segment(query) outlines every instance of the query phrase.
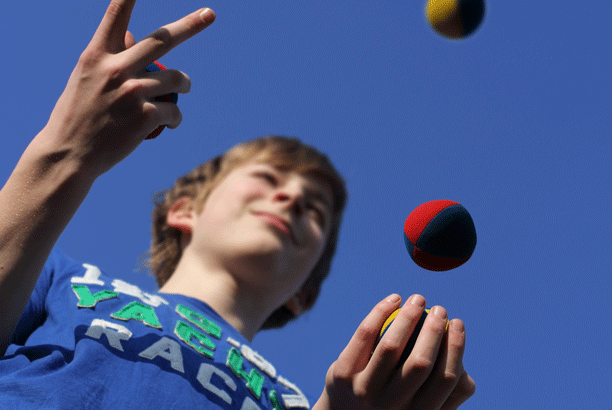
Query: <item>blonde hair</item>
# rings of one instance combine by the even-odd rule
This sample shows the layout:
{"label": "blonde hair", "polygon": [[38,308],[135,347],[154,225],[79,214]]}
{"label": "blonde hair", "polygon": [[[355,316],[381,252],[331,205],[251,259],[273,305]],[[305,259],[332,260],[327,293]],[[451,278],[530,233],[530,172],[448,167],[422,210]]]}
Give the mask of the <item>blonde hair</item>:
{"label": "blonde hair", "polygon": [[[177,229],[169,226],[166,221],[169,209],[180,197],[188,197],[194,200],[197,212],[201,211],[208,196],[224,177],[237,167],[253,159],[273,165],[281,169],[290,170],[317,178],[328,183],[332,189],[333,197],[332,224],[323,255],[298,293],[302,309],[307,310],[313,306],[320,292],[322,283],[329,273],[332,258],[335,252],[342,214],[347,200],[347,194],[344,180],[330,162],[326,155],[294,138],[279,136],[267,136],[236,145],[225,153],[205,162],[177,180],[172,188],[157,193],[153,200],[155,205],[152,215],[152,242],[147,263],[159,286],[163,285],[172,275],[182,255],[181,240],[181,232]],[[287,308],[281,305],[263,324],[262,329],[282,327],[296,316]]]}

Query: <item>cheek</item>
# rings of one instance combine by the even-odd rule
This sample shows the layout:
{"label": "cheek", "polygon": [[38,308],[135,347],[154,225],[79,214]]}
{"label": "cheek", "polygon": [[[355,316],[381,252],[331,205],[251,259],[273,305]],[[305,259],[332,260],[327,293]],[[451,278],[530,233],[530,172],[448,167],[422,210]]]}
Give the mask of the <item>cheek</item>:
{"label": "cheek", "polygon": [[265,198],[268,193],[270,188],[258,181],[252,181],[254,182],[244,183],[236,192],[236,196],[241,198],[243,202],[247,203],[255,200]]}
{"label": "cheek", "polygon": [[268,194],[269,188],[264,184],[257,180],[250,180],[246,181],[241,181],[230,186],[225,191],[223,197],[219,202],[222,206],[226,206],[229,204],[237,203],[242,204],[248,204],[254,200],[263,198]]}
{"label": "cheek", "polygon": [[308,245],[307,247],[309,256],[314,260],[313,266],[318,262],[324,251],[327,244],[329,233],[321,229],[315,224],[311,229],[308,241]]}
{"label": "cheek", "polygon": [[246,183],[242,183],[228,184],[213,191],[207,200],[203,210],[203,212],[209,213],[211,217],[228,217],[235,216],[242,212],[245,206],[249,205],[252,201],[262,197],[265,193],[261,185],[256,183]]}

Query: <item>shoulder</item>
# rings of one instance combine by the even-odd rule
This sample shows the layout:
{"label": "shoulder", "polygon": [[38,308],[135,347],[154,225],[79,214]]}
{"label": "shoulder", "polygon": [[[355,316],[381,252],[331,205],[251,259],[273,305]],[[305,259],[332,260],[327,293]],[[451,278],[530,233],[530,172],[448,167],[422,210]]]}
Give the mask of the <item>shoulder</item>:
{"label": "shoulder", "polygon": [[64,277],[68,277],[77,274],[81,274],[87,270],[86,264],[77,261],[58,248],[54,248],[51,252],[47,260],[41,273],[41,279],[45,280],[47,277],[49,281],[54,281]]}

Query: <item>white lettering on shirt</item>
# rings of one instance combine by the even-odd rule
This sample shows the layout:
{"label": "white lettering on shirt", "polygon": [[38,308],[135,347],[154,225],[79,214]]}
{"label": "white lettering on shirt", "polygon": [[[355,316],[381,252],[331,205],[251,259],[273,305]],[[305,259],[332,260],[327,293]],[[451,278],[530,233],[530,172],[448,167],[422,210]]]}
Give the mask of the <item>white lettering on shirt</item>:
{"label": "white lettering on shirt", "polygon": [[145,303],[156,308],[162,304],[168,305],[169,303],[164,299],[158,295],[152,295],[142,291],[136,286],[123,281],[118,279],[116,279],[111,282],[115,292],[121,293],[136,297]]}
{"label": "white lettering on shirt", "polygon": [[215,386],[211,382],[211,378],[214,373],[219,376],[232,391],[236,391],[237,386],[234,380],[228,375],[211,364],[202,363],[200,367],[196,378],[204,388],[217,396],[227,403],[231,405],[232,399],[230,395],[225,391]]}
{"label": "white lettering on shirt", "polygon": [[241,407],[240,410],[261,410],[261,409],[251,398],[247,397],[246,398]]}
{"label": "white lettering on shirt", "polygon": [[285,407],[290,408],[304,408],[308,409],[310,408],[308,400],[305,396],[296,385],[290,382],[286,379],[279,375],[278,379],[277,379],[279,383],[288,389],[293,391],[297,394],[287,395],[289,394],[282,394],[282,396]]}
{"label": "white lettering on shirt", "polygon": [[100,269],[93,265],[88,264],[83,262],[82,266],[86,269],[86,271],[83,277],[71,277],[71,283],[84,284],[90,284],[103,286],[104,282],[98,279],[101,274]]}
{"label": "white lettering on shirt", "polygon": [[122,352],[124,351],[120,341],[122,340],[126,341],[130,339],[133,333],[125,327],[121,325],[113,323],[100,319],[94,319],[92,322],[85,335],[95,339],[100,339],[102,334],[105,334],[110,346]]}
{"label": "white lettering on shirt", "polygon": [[162,337],[161,339],[139,354],[139,356],[151,360],[159,356],[169,361],[172,368],[184,374],[183,359],[179,343],[167,337]]}

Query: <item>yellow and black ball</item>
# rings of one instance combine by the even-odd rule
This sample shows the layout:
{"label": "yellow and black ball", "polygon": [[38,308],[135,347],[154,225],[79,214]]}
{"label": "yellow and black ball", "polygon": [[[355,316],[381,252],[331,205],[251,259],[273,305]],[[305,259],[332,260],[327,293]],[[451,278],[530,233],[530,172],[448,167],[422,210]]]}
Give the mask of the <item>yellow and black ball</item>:
{"label": "yellow and black ball", "polygon": [[[430,311],[430,309],[425,309],[422,314],[411,336],[406,345],[397,365],[398,367],[402,365],[406,360],[409,356],[415,345],[419,334]],[[398,314],[401,308],[398,308],[387,318],[382,327],[379,334],[376,344],[380,341],[387,330]],[[447,319],[446,330],[448,327],[450,322]]]}
{"label": "yellow and black ball", "polygon": [[479,26],[484,18],[485,8],[484,0],[428,0],[425,11],[428,22],[435,31],[448,38],[455,39],[460,39],[468,36],[474,32]]}

